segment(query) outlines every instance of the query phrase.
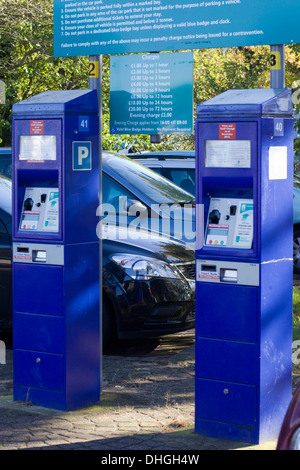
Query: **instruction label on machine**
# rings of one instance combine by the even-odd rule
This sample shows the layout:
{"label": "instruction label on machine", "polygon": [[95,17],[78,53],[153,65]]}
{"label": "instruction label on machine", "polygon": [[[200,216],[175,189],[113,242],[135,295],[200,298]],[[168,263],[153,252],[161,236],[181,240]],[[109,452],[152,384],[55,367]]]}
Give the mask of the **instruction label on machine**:
{"label": "instruction label on machine", "polygon": [[24,198],[19,230],[26,231],[59,232],[59,193],[58,188],[35,188],[26,188]]}
{"label": "instruction label on machine", "polygon": [[47,231],[51,231],[58,232],[59,199],[59,195],[58,190],[53,190],[49,191],[49,196],[47,201],[46,202],[45,215],[43,227],[43,230]]}
{"label": "instruction label on machine", "polygon": [[251,249],[253,240],[253,199],[223,198],[211,198],[209,208],[205,239],[205,245],[217,248],[230,248]]}
{"label": "instruction label on machine", "polygon": [[233,242],[233,246],[239,248],[244,248],[249,249],[252,247],[253,233],[253,203],[247,202],[240,202],[239,205],[236,217],[236,221]]}
{"label": "instruction label on machine", "polygon": [[235,128],[225,128],[220,131],[223,140],[207,140],[205,147],[205,166],[209,168],[219,167],[220,168],[251,168],[251,142],[248,140],[232,140],[235,135]]}
{"label": "instruction label on machine", "polygon": [[[24,136],[20,136],[20,151],[19,160],[25,160],[28,162],[42,162],[52,160],[52,161],[56,160],[56,135],[31,135],[27,136],[23,135]],[[31,132],[37,134],[41,128],[37,124]],[[43,123],[43,121],[38,121],[39,123]]]}

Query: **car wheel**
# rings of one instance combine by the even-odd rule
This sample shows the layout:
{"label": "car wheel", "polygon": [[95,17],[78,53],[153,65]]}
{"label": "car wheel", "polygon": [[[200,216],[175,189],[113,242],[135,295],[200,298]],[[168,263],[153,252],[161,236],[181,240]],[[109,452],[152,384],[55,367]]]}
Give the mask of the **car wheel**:
{"label": "car wheel", "polygon": [[299,227],[294,229],[293,249],[293,261],[294,273],[299,274],[300,274],[300,229]]}
{"label": "car wheel", "polygon": [[112,305],[110,303],[106,297],[103,297],[102,316],[103,314],[102,337],[102,341],[103,351],[107,350],[116,336],[116,330],[114,313]]}

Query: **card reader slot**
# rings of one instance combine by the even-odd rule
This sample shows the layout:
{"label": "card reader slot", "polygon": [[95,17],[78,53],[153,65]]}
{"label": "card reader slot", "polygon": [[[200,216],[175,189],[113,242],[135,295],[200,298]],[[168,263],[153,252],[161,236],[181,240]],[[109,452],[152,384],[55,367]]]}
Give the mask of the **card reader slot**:
{"label": "card reader slot", "polygon": [[217,270],[216,265],[213,265],[201,264],[201,271],[206,272],[217,272]]}
{"label": "card reader slot", "polygon": [[17,253],[29,253],[29,248],[27,247],[17,247]]}

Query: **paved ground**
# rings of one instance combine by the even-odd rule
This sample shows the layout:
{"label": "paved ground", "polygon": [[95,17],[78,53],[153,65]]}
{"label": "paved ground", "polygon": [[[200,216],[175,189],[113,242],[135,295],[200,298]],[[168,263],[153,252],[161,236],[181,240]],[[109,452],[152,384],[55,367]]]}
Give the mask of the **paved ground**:
{"label": "paved ground", "polygon": [[[99,405],[73,412],[60,412],[14,402],[12,398],[12,350],[7,351],[7,365],[0,365],[0,450],[22,449],[111,450],[185,451],[236,449],[255,450],[273,450],[277,447],[275,441],[261,445],[251,445],[208,438],[194,433],[194,331],[189,332],[165,338],[157,342],[143,341],[143,348],[137,343],[128,343],[113,354],[105,356],[103,362],[103,391]],[[300,378],[296,376],[294,382]]]}

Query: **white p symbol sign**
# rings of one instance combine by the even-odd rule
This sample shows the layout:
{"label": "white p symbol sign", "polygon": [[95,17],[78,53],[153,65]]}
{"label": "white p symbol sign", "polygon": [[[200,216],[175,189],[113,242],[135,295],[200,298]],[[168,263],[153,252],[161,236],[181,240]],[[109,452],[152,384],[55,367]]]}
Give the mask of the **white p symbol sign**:
{"label": "white p symbol sign", "polygon": [[82,166],[83,162],[83,160],[89,157],[89,151],[87,147],[85,146],[79,146],[78,149],[78,165],[81,166]]}
{"label": "white p symbol sign", "polygon": [[73,170],[91,170],[92,168],[92,147],[91,142],[73,142]]}

